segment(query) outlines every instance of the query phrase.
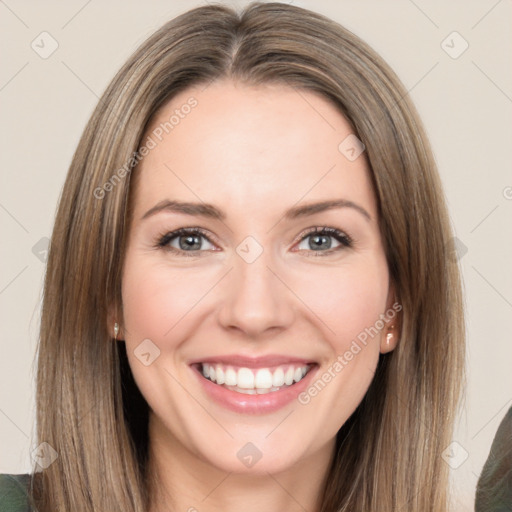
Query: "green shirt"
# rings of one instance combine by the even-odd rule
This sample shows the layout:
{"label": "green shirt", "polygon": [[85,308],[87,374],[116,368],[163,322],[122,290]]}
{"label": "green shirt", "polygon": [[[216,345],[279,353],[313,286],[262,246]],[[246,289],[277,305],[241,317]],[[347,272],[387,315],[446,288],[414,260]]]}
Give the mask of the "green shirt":
{"label": "green shirt", "polygon": [[475,512],[512,512],[512,406],[503,419],[494,438],[489,455],[483,469],[478,482],[476,493]]}
{"label": "green shirt", "polygon": [[6,474],[0,474],[0,512],[30,512],[30,509],[28,501],[28,487],[30,480],[30,474],[24,474],[12,475]]}

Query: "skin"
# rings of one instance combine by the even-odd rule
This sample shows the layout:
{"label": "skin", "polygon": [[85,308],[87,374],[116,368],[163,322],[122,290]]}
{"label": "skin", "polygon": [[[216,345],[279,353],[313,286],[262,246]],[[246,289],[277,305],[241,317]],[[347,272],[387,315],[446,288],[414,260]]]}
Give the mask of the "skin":
{"label": "skin", "polygon": [[[144,139],[192,96],[199,102],[145,157],[136,170],[132,217],[122,281],[123,302],[121,339],[125,339],[129,361],[135,380],[150,407],[150,465],[156,476],[152,510],[247,511],[318,510],[319,496],[331,459],[336,433],[359,404],[372,380],[380,352],[392,350],[397,336],[388,324],[305,406],[295,401],[274,413],[259,415],[236,414],[208,399],[188,364],[193,359],[224,354],[262,355],[283,354],[317,361],[319,376],[349,349],[353,340],[389,309],[395,300],[378,225],[377,207],[364,154],[350,162],[337,147],[352,131],[348,123],[331,103],[314,93],[281,86],[250,86],[220,80],[205,88],[189,88],[162,107],[153,120]],[[202,248],[189,258],[157,246],[162,236],[181,227],[199,227],[207,232],[209,241],[199,236]],[[164,210],[142,219],[149,210],[165,199],[214,204],[226,214],[222,220]],[[355,208],[343,207],[288,220],[283,216],[290,207],[342,197],[366,210],[370,219]],[[330,247],[315,252],[305,231],[312,227],[335,227],[354,239],[352,247],[345,247],[329,236]],[[235,250],[247,236],[253,237],[264,251],[253,263],[247,263]],[[133,351],[147,338],[161,351],[150,366],[142,365]],[[255,465],[248,469],[235,454],[249,441],[263,454]],[[178,237],[170,244],[179,249]],[[386,344],[387,333],[395,335]]]}

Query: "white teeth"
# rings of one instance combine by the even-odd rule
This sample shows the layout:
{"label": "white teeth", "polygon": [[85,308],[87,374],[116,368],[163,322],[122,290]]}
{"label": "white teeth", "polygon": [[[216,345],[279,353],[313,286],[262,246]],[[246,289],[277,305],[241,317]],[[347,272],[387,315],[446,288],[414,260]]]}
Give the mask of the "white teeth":
{"label": "white teeth", "polygon": [[254,389],[254,382],[255,380],[253,372],[247,368],[239,368],[237,376],[237,386],[244,389]]}
{"label": "white teeth", "polygon": [[223,370],[221,366],[217,365],[216,368],[216,381],[218,385],[224,384],[225,380],[225,375]]}
{"label": "white teeth", "polygon": [[273,370],[266,368],[252,369],[244,367],[239,368],[235,368],[221,364],[212,365],[207,363],[202,363],[202,373],[204,377],[219,385],[223,385],[228,388],[241,393],[252,394],[263,394],[277,391],[284,386],[289,386],[303,379],[308,372],[309,366],[284,365],[277,367]]}
{"label": "white teeth", "polygon": [[285,382],[284,373],[283,369],[281,368],[277,368],[274,372],[272,378],[272,386],[275,387],[279,387],[283,386]]}
{"label": "white teeth", "polygon": [[258,388],[270,389],[272,387],[273,381],[272,375],[269,369],[259,369],[256,373],[255,381],[254,386]]}
{"label": "white teeth", "polygon": [[237,384],[237,374],[233,368],[227,368],[225,374],[225,384],[229,386],[236,386]]}

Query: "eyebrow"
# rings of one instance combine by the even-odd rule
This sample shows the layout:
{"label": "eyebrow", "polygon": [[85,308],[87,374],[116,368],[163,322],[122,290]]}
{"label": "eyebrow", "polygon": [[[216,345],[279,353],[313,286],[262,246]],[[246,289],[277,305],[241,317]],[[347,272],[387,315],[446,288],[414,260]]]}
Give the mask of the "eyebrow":
{"label": "eyebrow", "polygon": [[[175,200],[162,200],[144,214],[141,219],[142,220],[164,211],[194,216],[199,216],[222,221],[226,219],[226,214],[215,206],[207,203],[182,202]],[[352,208],[364,216],[370,222],[372,218],[366,209],[351,201],[343,199],[337,199],[335,200],[329,200],[293,207],[286,211],[284,217],[287,220],[291,220],[338,208]]]}

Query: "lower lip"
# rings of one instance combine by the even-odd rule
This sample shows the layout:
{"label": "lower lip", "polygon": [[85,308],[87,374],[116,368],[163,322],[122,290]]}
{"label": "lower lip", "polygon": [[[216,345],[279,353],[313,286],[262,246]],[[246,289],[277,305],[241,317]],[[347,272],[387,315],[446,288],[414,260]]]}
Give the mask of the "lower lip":
{"label": "lower lip", "polygon": [[196,375],[208,396],[223,407],[238,413],[249,414],[266,414],[274,412],[284,407],[297,399],[298,395],[302,392],[309,386],[314,374],[318,368],[318,365],[314,365],[302,380],[288,387],[282,388],[281,390],[258,395],[259,394],[252,395],[236,392],[214,383],[203,376],[198,366],[190,366]]}

